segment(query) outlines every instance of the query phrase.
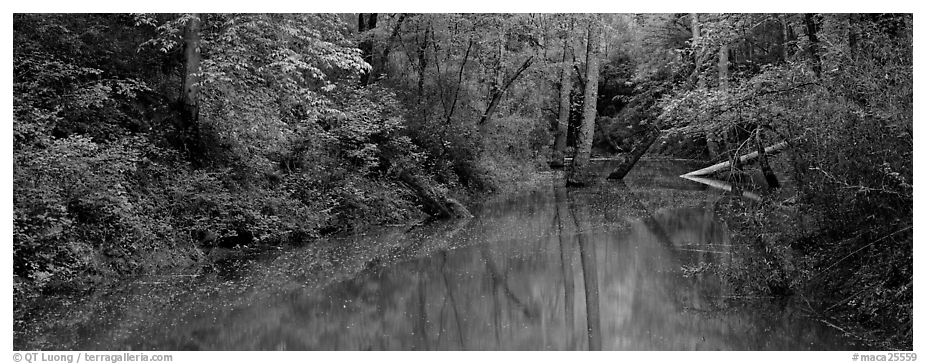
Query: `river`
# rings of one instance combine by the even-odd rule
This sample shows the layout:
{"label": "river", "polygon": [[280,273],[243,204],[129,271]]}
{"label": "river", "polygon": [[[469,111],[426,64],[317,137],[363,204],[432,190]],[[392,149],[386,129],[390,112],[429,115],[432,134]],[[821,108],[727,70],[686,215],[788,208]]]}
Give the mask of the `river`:
{"label": "river", "polygon": [[50,304],[46,311],[18,324],[13,343],[17,350],[588,350],[850,350],[855,346],[839,332],[807,316],[798,302],[736,296],[708,267],[723,265],[731,259],[731,243],[725,224],[715,216],[713,206],[724,192],[677,176],[697,167],[688,161],[643,160],[623,182],[607,182],[592,188],[570,189],[548,186],[525,192],[495,197],[474,209],[474,219],[377,229],[298,248],[291,248],[215,265],[212,269],[143,277],[98,291],[76,302]]}

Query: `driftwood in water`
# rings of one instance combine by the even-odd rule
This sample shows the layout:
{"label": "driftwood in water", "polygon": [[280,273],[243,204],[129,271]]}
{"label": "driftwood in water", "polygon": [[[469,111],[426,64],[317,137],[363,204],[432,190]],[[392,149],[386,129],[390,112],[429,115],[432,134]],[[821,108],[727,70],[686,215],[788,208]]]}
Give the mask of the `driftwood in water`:
{"label": "driftwood in water", "polygon": [[624,178],[655,141],[660,137],[660,130],[654,129],[646,133],[646,134],[641,142],[634,146],[634,147],[624,161],[606,178],[613,180],[619,180]]}
{"label": "driftwood in water", "polygon": [[[719,163],[708,167],[684,174],[683,176],[698,176],[707,175],[730,167],[730,161],[725,162]],[[786,142],[780,142],[764,149],[765,154],[773,153],[783,149],[789,144]],[[739,162],[742,163],[757,158],[760,154],[756,151],[739,157]]]}

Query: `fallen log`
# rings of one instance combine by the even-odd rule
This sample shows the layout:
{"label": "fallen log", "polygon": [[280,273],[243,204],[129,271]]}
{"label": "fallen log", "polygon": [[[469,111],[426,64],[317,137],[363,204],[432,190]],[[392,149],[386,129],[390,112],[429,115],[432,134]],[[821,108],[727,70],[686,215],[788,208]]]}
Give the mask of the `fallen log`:
{"label": "fallen log", "polygon": [[433,186],[433,182],[427,180],[423,177],[407,169],[397,173],[397,177],[411,189],[417,196],[424,206],[426,212],[433,216],[440,218],[468,218],[473,215],[459,202]]}
{"label": "fallen log", "polygon": [[[730,161],[726,161],[704,168],[681,175],[681,177],[700,176],[706,175],[720,171],[730,167]],[[784,149],[788,144],[788,142],[781,142],[765,148],[764,151],[767,154],[774,153]],[[739,162],[742,163],[757,158],[759,155],[758,150],[739,157]]]}

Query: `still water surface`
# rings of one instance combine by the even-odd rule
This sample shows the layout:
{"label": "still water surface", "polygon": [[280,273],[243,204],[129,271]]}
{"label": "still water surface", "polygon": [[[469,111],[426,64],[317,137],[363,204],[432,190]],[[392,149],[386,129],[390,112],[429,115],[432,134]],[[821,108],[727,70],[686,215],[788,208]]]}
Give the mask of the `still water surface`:
{"label": "still water surface", "polygon": [[724,224],[714,215],[713,206],[723,192],[676,176],[696,167],[681,161],[643,161],[623,183],[610,182],[587,189],[548,188],[493,199],[475,210],[475,219],[390,228],[323,243],[339,246],[321,258],[313,247],[290,249],[253,259],[218,265],[213,272],[184,276],[147,277],[97,294],[69,307],[56,308],[15,338],[16,349],[131,350],[581,350],[850,350],[853,344],[833,329],[805,316],[798,304],[734,296],[716,276],[698,271],[731,260],[730,240]]}

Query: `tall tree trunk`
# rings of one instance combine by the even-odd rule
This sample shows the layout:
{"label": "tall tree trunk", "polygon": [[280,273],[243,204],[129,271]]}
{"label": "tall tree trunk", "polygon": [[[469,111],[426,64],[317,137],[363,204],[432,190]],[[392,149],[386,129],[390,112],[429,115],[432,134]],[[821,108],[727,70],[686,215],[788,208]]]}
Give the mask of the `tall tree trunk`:
{"label": "tall tree trunk", "polygon": [[372,13],[367,15],[361,14],[358,15],[358,31],[363,39],[360,43],[359,46],[363,60],[371,66],[371,70],[361,73],[360,78],[360,82],[362,86],[368,85],[370,81],[373,70],[374,59],[373,56],[373,40],[361,33],[363,33],[373,29],[376,27],[377,19],[377,13]]}
{"label": "tall tree trunk", "polygon": [[552,157],[550,164],[551,168],[563,168],[564,164],[565,154],[571,105],[572,80],[571,75],[573,65],[567,61],[570,50],[568,37],[564,39],[563,58],[563,66],[562,68],[559,103],[559,112]]}
{"label": "tall tree trunk", "polygon": [[584,91],[586,83],[584,72],[582,71],[577,63],[576,59],[574,54],[572,55],[573,63],[573,68],[575,72],[575,76],[576,76],[579,83],[580,88]]}
{"label": "tall tree trunk", "polygon": [[446,115],[445,119],[445,123],[449,125],[451,121],[459,95],[459,93],[463,85],[462,81],[467,61],[468,61],[470,52],[474,43],[473,39],[470,38],[459,69],[458,74],[456,87],[449,111]]}
{"label": "tall tree trunk", "polygon": [[781,14],[778,18],[781,26],[781,58],[783,63],[787,63],[789,61],[788,46],[789,39],[788,36],[788,25],[786,15]]}
{"label": "tall tree trunk", "polygon": [[418,46],[417,55],[418,59],[419,71],[417,86],[417,97],[419,102],[421,102],[423,97],[425,76],[428,62],[426,52],[428,46],[430,26],[426,26],[423,40],[419,41]]}
{"label": "tall tree trunk", "polygon": [[199,78],[201,59],[201,41],[200,34],[201,22],[199,14],[191,14],[191,19],[189,19],[184,29],[184,71],[183,88],[181,96],[181,101],[184,119],[187,126],[192,126],[197,122],[199,114]]}
{"label": "tall tree trunk", "polygon": [[690,13],[691,20],[692,36],[691,42],[692,46],[692,52],[694,59],[694,69],[692,73],[689,77],[689,83],[695,85],[699,88],[704,88],[704,80],[701,76],[701,67],[702,59],[699,50],[701,46],[700,22],[698,13]]}
{"label": "tall tree trunk", "polygon": [[[726,43],[720,44],[720,50],[717,59],[717,74],[718,82],[721,90],[726,91],[730,88],[730,48]],[[736,140],[730,138],[730,134],[734,132],[728,129],[724,133],[728,135],[726,139],[727,149],[735,145]],[[737,162],[733,160],[736,156],[734,152],[728,151],[727,157],[731,162],[731,168],[735,168]],[[747,48],[751,47],[747,38]],[[747,54],[747,60],[748,62],[750,56]],[[736,130],[736,126],[731,129]]]}
{"label": "tall tree trunk", "polygon": [[592,15],[589,20],[588,31],[588,40],[586,56],[586,81],[584,93],[584,105],[583,120],[578,134],[576,150],[574,161],[567,180],[568,185],[586,185],[592,182],[593,177],[589,169],[589,164],[593,135],[595,128],[599,71],[598,56],[600,45],[600,36],[601,30],[597,15]]}
{"label": "tall tree trunk", "polygon": [[812,63],[812,69],[817,76],[820,76],[822,71],[822,64],[819,52],[819,41],[817,35],[817,26],[815,20],[814,21],[815,14],[807,13],[804,16],[804,21],[809,42],[810,42],[809,51]]}
{"label": "tall tree trunk", "polygon": [[729,87],[729,49],[727,44],[722,44],[719,51],[718,72],[719,81],[719,85],[722,90],[727,90]]}
{"label": "tall tree trunk", "polygon": [[183,142],[188,152],[192,154],[195,161],[202,151],[199,130],[199,87],[201,67],[201,21],[200,14],[190,14],[190,18],[185,25],[183,38],[184,46],[184,75],[180,100],[181,124],[181,129],[184,134]]}
{"label": "tall tree trunk", "polygon": [[503,27],[499,33],[497,47],[498,48],[497,61],[495,65],[495,77],[492,86],[492,94],[495,95],[500,93],[504,83],[505,78],[504,65],[506,38],[506,33]]}
{"label": "tall tree trunk", "polygon": [[407,14],[401,13],[398,18],[391,34],[374,69],[374,73],[377,77],[385,73],[389,55],[395,42],[400,36],[402,25],[407,18]]}
{"label": "tall tree trunk", "polygon": [[[699,14],[695,13],[690,13],[692,33],[692,49],[695,65],[694,70],[689,78],[689,83],[699,88],[705,87],[705,80],[701,74],[702,59],[699,52],[701,39]],[[705,135],[708,152],[708,158],[711,160],[718,158],[720,148],[717,135],[712,130]],[[620,174],[613,173],[608,179],[616,179],[623,178],[623,176],[617,177],[612,177]]]}

